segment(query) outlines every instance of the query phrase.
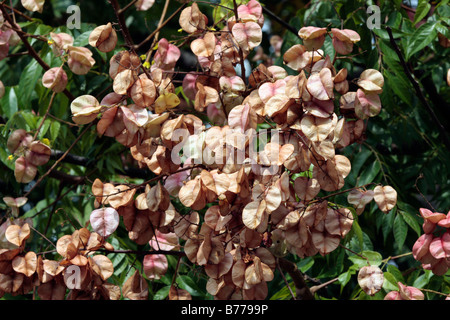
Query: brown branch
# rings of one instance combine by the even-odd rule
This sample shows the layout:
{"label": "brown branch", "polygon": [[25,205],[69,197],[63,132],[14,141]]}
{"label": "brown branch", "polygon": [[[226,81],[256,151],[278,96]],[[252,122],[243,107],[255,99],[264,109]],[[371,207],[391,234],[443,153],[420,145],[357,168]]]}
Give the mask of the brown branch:
{"label": "brown branch", "polygon": [[31,229],[37,233],[46,240],[54,247],[56,248],[56,245],[51,241],[43,234],[41,233],[36,229],[32,226],[30,226]]}
{"label": "brown branch", "polygon": [[292,297],[292,299],[296,300],[295,294],[293,293],[292,289],[287,280],[282,269],[281,269],[280,265],[277,260],[277,268],[278,268],[280,273],[282,277],[284,282],[285,282],[286,286],[288,289]]}
{"label": "brown branch", "polygon": [[44,178],[50,174],[53,170],[64,158],[70,151],[78,142],[82,137],[95,123],[96,122],[91,122],[84,130],[75,140],[72,144],[62,156],[62,157],[57,160],[48,170],[45,174],[40,177],[33,186],[24,196],[25,197],[26,197],[41,183]]}
{"label": "brown branch", "polygon": [[170,175],[200,167],[204,167],[201,165],[191,165],[193,166],[183,168],[171,173],[167,173],[161,174],[139,184],[133,185],[128,185],[128,189],[119,190],[115,192],[106,194],[98,195],[96,195],[92,194],[92,196],[105,198],[127,192],[130,190],[134,189],[138,189],[146,187],[149,183],[160,180],[165,177]]}
{"label": "brown branch", "polygon": [[113,250],[99,249],[93,251],[100,252],[101,252],[105,254],[115,254],[119,253],[124,254],[148,255],[158,254],[169,255],[177,256],[181,257],[185,256],[185,252],[181,251],[177,251],[157,250]]}
{"label": "brown branch", "polygon": [[299,37],[298,32],[298,30],[294,28],[294,27],[290,25],[275,14],[264,6],[262,6],[263,12],[269,16],[270,18],[274,20],[281,25],[286,29],[297,36],[298,37]]}
{"label": "brown branch", "polygon": [[416,12],[416,10],[415,9],[408,6],[404,4],[402,4],[401,7],[407,11],[409,11],[415,14]]}
{"label": "brown branch", "polygon": [[4,6],[10,10],[13,10],[14,12],[15,13],[27,20],[29,21],[33,21],[33,18],[30,17],[26,15],[20,11],[6,4],[3,4]]}
{"label": "brown branch", "polygon": [[120,8],[119,14],[122,14],[127,10],[134,4],[139,0],[132,0],[131,2],[126,5],[126,6],[121,9]]}
{"label": "brown branch", "polygon": [[[17,33],[24,45],[27,49],[29,53],[29,55],[37,61],[39,65],[41,65],[45,71],[49,70],[50,68],[40,57],[34,49],[29,43],[26,36],[21,32],[17,32]],[[16,29],[20,29],[14,22],[9,15],[5,7],[7,5],[3,4],[0,4],[0,9],[2,13],[4,18],[12,27]],[[69,102],[75,99],[73,95],[66,89],[62,92],[69,98]]]}
{"label": "brown branch", "polygon": [[[181,251],[177,251],[157,250],[125,250],[127,249],[121,250],[111,250],[103,249],[91,250],[83,248],[79,249],[82,250],[87,250],[90,252],[100,252],[104,254],[134,254],[139,256],[140,255],[150,255],[157,254],[170,255],[174,256],[183,257],[185,256],[185,252]],[[50,253],[54,253],[57,251],[55,250],[49,250],[51,251],[40,252],[35,254],[40,255]]]}
{"label": "brown branch", "polygon": [[61,119],[51,114],[48,114],[48,116],[59,122],[63,123],[71,127],[78,127],[81,125],[73,123],[72,123]]}
{"label": "brown branch", "polygon": [[[48,209],[53,206],[63,198],[69,193],[76,188],[80,184],[84,181],[78,180],[78,181],[71,184],[69,189],[58,197],[51,203],[49,205],[42,209],[31,217],[32,218],[33,218],[44,212]],[[97,171],[97,168],[95,168],[95,169],[88,173],[84,178],[85,179],[87,179],[90,175],[96,171]]]}
{"label": "brown branch", "polygon": [[398,57],[406,75],[413,87],[417,96],[422,104],[426,109],[430,115],[433,121],[440,131],[441,137],[448,150],[450,150],[450,140],[446,130],[440,122],[439,118],[436,115],[426,99],[417,81],[413,77],[412,75],[394,38],[390,27],[386,27],[391,43]]}
{"label": "brown branch", "polygon": [[450,105],[449,101],[439,94],[435,86],[430,74],[425,76],[425,72],[421,70],[413,70],[413,72],[416,77],[420,82],[420,83],[424,89],[431,101],[434,105],[436,110],[441,113],[438,118],[445,117],[447,122],[450,121]]}
{"label": "brown branch", "polygon": [[[127,46],[129,47],[131,52],[135,54],[137,57],[137,53],[135,52],[134,45],[133,41],[128,28],[126,25],[125,21],[124,12],[120,7],[120,6],[117,0],[109,0],[109,2],[113,8],[117,18],[121,31]],[[151,79],[151,76],[146,68],[145,68],[141,62],[140,67],[149,79]]]}
{"label": "brown branch", "polygon": [[170,1],[171,0],[166,0],[161,15],[160,19],[158,23],[157,30],[158,30],[155,35],[151,46],[150,49],[151,50],[154,45],[155,45],[157,40],[158,40],[159,34],[162,27],[161,26],[164,21],[165,16],[167,12]]}
{"label": "brown branch", "polygon": [[283,258],[278,258],[278,262],[281,269],[286,272],[290,275],[293,281],[296,288],[297,300],[315,300],[314,296],[307,285],[303,275],[299,269],[298,269],[296,264],[290,261]]}
{"label": "brown branch", "polygon": [[[57,160],[64,156],[63,162],[78,165],[85,167],[89,167],[94,160],[89,158],[68,153],[64,157],[65,152],[58,150],[51,150],[51,159]],[[123,175],[133,178],[138,178],[147,179],[151,173],[149,170],[125,166],[121,172],[117,173]]]}
{"label": "brown branch", "polygon": [[324,283],[311,287],[311,289],[310,289],[313,294],[319,290],[339,280],[339,278],[336,278],[332,279]]}
{"label": "brown branch", "polygon": [[[183,255],[179,255],[177,260],[177,264],[175,269],[174,274],[172,278],[171,287],[176,283],[176,279],[177,277],[180,264],[182,256]],[[155,238],[157,238],[156,236]]]}
{"label": "brown branch", "polygon": [[48,176],[59,180],[62,182],[68,183],[71,184],[77,184],[82,183],[85,179],[85,177],[80,176],[70,175],[61,171],[57,170],[52,170],[49,174]]}
{"label": "brown branch", "polygon": [[22,56],[29,55],[29,52],[27,51],[23,51],[25,52],[12,53],[7,55],[7,58],[17,57]]}
{"label": "brown branch", "polygon": [[[239,47],[239,56],[241,68],[241,77],[243,80],[245,85],[246,83],[245,62],[243,51],[241,47]],[[238,14],[238,6],[236,0],[233,0],[234,7],[234,11],[236,23],[240,22],[239,21]]]}
{"label": "brown branch", "polygon": [[128,29],[126,25],[125,20],[123,13],[124,13],[121,9],[119,4],[117,0],[108,0],[111,5],[116,15],[119,24],[121,29],[122,34],[124,38],[126,45],[131,48],[133,47],[133,43],[132,38]]}
{"label": "brown branch", "polygon": [[366,260],[368,265],[370,265],[370,262],[368,258],[354,251],[349,248],[348,248],[341,244],[339,244],[340,247],[354,254],[355,255],[360,257],[361,258]]}

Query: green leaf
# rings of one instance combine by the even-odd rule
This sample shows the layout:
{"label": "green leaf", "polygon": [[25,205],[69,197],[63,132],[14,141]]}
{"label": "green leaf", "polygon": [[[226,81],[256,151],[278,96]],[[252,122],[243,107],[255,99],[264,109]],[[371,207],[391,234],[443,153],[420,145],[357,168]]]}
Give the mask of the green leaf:
{"label": "green leaf", "polygon": [[338,280],[341,285],[341,287],[344,287],[350,280],[353,273],[354,275],[354,272],[353,272],[348,271],[343,273],[338,276]]}
{"label": "green leaf", "polygon": [[[49,34],[52,29],[52,27],[47,25],[42,24],[42,22],[40,22],[37,26],[33,33],[35,35],[45,35]],[[31,46],[34,46],[38,41],[38,39],[36,38],[31,38],[30,43]]]}
{"label": "green leaf", "polygon": [[444,25],[440,22],[439,21],[436,25],[436,30],[440,33],[444,35],[445,37],[450,38],[450,32],[449,28],[445,25]]}
{"label": "green leaf", "polygon": [[409,93],[412,87],[408,84],[410,83],[405,82],[403,78],[396,75],[403,74],[403,72],[399,70],[397,70],[399,73],[394,74],[385,70],[384,72],[385,82],[387,87],[388,85],[390,89],[404,102],[410,106],[413,102],[413,96]]}
{"label": "green leaf", "polygon": [[15,87],[6,87],[5,89],[5,93],[3,97],[0,101],[0,106],[1,114],[5,116],[10,120],[13,116],[18,110],[18,103],[16,94]]}
{"label": "green leaf", "polygon": [[24,69],[21,75],[19,82],[18,90],[19,102],[21,109],[26,110],[31,110],[31,106],[30,104],[33,92],[37,83],[43,72],[43,68],[38,64],[36,60],[32,60]]}
{"label": "green leaf", "polygon": [[92,31],[92,30],[85,32],[81,34],[75,39],[74,40],[73,46],[76,46],[83,47],[89,44],[89,37]]}
{"label": "green leaf", "polygon": [[[287,286],[283,286],[282,289],[275,293],[270,299],[271,300],[288,300],[292,299],[292,297],[291,292],[290,292],[288,287]],[[295,295],[295,285],[292,281],[290,284],[289,282],[289,286],[294,293]]]}
{"label": "green leaf", "polygon": [[[46,119],[43,124],[38,135],[39,140],[40,139],[42,139],[46,136],[45,135],[49,129],[51,125],[52,121],[48,119]],[[41,119],[40,118],[39,123],[43,120]]]}
{"label": "green leaf", "polygon": [[389,213],[381,215],[381,222],[383,237],[385,245],[388,239],[391,234],[393,227],[393,223],[395,218],[395,214],[394,210],[391,210]]}
{"label": "green leaf", "polygon": [[408,61],[413,55],[421,50],[430,44],[434,40],[435,40],[437,36],[436,24],[435,20],[424,24],[419,27],[408,40],[406,49],[405,60]]}
{"label": "green leaf", "polygon": [[375,160],[362,172],[358,182],[358,185],[363,185],[368,184],[374,181],[374,180],[380,171],[381,170],[381,166],[379,162],[380,161]]}
{"label": "green leaf", "polygon": [[164,300],[168,295],[170,290],[170,286],[166,286],[160,289],[154,294],[153,299],[156,300]]}
{"label": "green leaf", "polygon": [[382,257],[380,253],[373,251],[363,251],[362,253],[361,251],[361,256],[357,255],[353,255],[348,258],[356,265],[360,268],[365,266],[369,263],[370,265],[377,266],[381,265],[382,261]]}
{"label": "green leaf", "polygon": [[31,130],[32,130],[36,129],[37,125],[37,117],[30,112],[21,112],[21,114],[24,119],[28,125],[30,129]]}
{"label": "green leaf", "polygon": [[341,285],[341,288],[345,287],[345,286],[350,280],[352,275],[354,275],[359,268],[358,266],[354,265],[347,270],[347,271],[343,273],[338,276],[338,280]]}
{"label": "green leaf", "polygon": [[419,288],[423,288],[428,285],[428,284],[430,280],[433,276],[434,275],[431,270],[424,270],[424,274],[423,274],[420,276],[414,281],[412,286],[421,289]]}
{"label": "green leaf", "polygon": [[298,263],[298,267],[300,271],[304,273],[308,271],[314,264],[314,259],[310,257],[306,257],[308,258],[303,259]]}
{"label": "green leaf", "polygon": [[420,234],[422,233],[420,224],[418,222],[411,213],[399,210],[396,212],[399,212],[406,223],[415,231],[418,236],[422,235]]}
{"label": "green leaf", "polygon": [[383,289],[389,292],[390,291],[398,291],[398,282],[394,276],[389,272],[384,272],[384,276]]}
{"label": "green leaf", "polygon": [[439,13],[439,7],[447,7],[447,6],[449,2],[449,0],[444,0],[440,1],[436,6],[436,10],[437,8]]}
{"label": "green leaf", "polygon": [[202,296],[205,294],[198,286],[194,281],[193,279],[185,275],[181,275],[177,277],[177,282],[180,288],[185,290],[189,292],[192,296]]}
{"label": "green leaf", "polygon": [[362,167],[371,154],[371,151],[368,149],[363,147],[360,151],[359,148],[357,151],[353,149],[349,150],[350,159],[352,164],[352,168],[347,178],[350,184],[355,185],[356,181],[356,179]]}
{"label": "green leaf", "polygon": [[395,278],[397,282],[401,282],[403,283],[405,282],[402,274],[400,270],[396,267],[394,265],[388,264],[387,267],[387,271],[392,274]]}
{"label": "green leaf", "polygon": [[7,149],[0,148],[0,158],[1,162],[9,168],[9,169],[14,171],[15,166],[14,161],[10,160],[8,160],[9,152],[5,150]]}
{"label": "green leaf", "polygon": [[428,0],[419,0],[418,6],[417,6],[415,14],[413,23],[415,25],[423,19],[428,13],[431,7],[431,5]]}
{"label": "green leaf", "polygon": [[363,248],[364,243],[364,239],[362,230],[358,222],[359,221],[354,220],[352,225],[352,229],[354,232],[358,240],[360,248]]}
{"label": "green leaf", "polygon": [[50,130],[50,136],[53,143],[57,138],[59,134],[61,125],[60,124],[58,121],[54,121],[51,123]]}
{"label": "green leaf", "polygon": [[398,247],[400,249],[402,248],[406,239],[408,229],[406,224],[401,214],[397,214],[394,221],[393,231],[395,240]]}

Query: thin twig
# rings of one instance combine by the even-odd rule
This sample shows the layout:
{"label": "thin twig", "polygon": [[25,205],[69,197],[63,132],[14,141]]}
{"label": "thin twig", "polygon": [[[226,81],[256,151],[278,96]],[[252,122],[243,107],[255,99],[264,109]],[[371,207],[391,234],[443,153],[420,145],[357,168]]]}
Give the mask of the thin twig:
{"label": "thin twig", "polygon": [[54,247],[56,248],[56,245],[51,241],[44,235],[34,228],[35,227],[30,226],[31,229],[37,233],[43,238],[47,241]]}
{"label": "thin twig", "polygon": [[125,41],[126,45],[131,48],[133,47],[133,44],[131,36],[129,32],[129,30],[126,25],[124,16],[119,5],[118,0],[109,0],[109,2],[113,8],[113,9],[115,13],[123,36]]}
{"label": "thin twig", "polygon": [[450,298],[450,294],[447,294],[439,292],[434,290],[422,288],[416,288],[422,291],[436,294],[448,297],[449,298]]}
{"label": "thin twig", "polygon": [[[158,23],[157,30],[158,30],[155,34],[153,39],[152,44],[150,47],[149,51],[150,53],[152,49],[158,40],[161,28],[161,26],[164,21],[165,16],[167,12],[170,1],[171,0],[166,0],[164,6],[160,19]],[[148,59],[150,55],[148,53],[147,55],[147,59]]]}
{"label": "thin twig", "polygon": [[51,114],[48,114],[49,117],[57,121],[65,124],[72,127],[78,127],[81,125],[73,123],[72,123],[61,119]]}
{"label": "thin twig", "polygon": [[126,250],[128,249],[120,250],[115,250],[97,249],[90,252],[96,251],[94,252],[101,252],[105,254],[115,254],[119,253],[124,254],[134,254],[142,256],[147,255],[153,255],[155,254],[170,255],[182,257],[186,255],[184,251],[177,251],[157,250]]}
{"label": "thin twig", "polygon": [[369,259],[366,257],[354,251],[349,248],[348,248],[341,244],[339,244],[339,246],[352,253],[360,257],[361,258],[366,260],[368,265],[370,265]]}
{"label": "thin twig", "polygon": [[127,10],[134,4],[139,0],[133,0],[124,7],[119,10],[119,14],[122,14]]}
{"label": "thin twig", "polygon": [[78,142],[82,137],[95,123],[96,122],[91,122],[84,130],[75,140],[72,144],[66,151],[63,155],[62,157],[55,161],[55,163],[50,167],[46,173],[39,178],[33,186],[23,197],[27,197],[42,181],[45,177],[49,175],[52,170],[59,164],[70,151]]}
{"label": "thin twig", "polygon": [[391,43],[396,53],[399,58],[400,62],[407,77],[411,83],[415,91],[417,96],[422,104],[428,111],[433,121],[438,128],[440,132],[442,139],[448,150],[450,150],[450,140],[446,130],[433,110],[426,99],[417,81],[413,77],[408,67],[398,46],[393,36],[391,28],[388,26],[386,29],[388,33],[390,39],[390,43]]}
{"label": "thin twig", "polygon": [[49,208],[53,206],[63,198],[70,192],[78,186],[81,182],[81,181],[78,183],[72,184],[69,189],[58,197],[51,203],[49,205],[42,209],[31,217],[32,218],[34,218],[40,214],[44,212]]}
{"label": "thin twig", "polygon": [[48,115],[51,107],[53,103],[56,92],[53,92],[51,97],[50,100],[48,107],[45,114],[44,115],[41,122],[34,135],[33,140],[33,141],[36,140],[37,137]]}
{"label": "thin twig", "polygon": [[263,12],[265,13],[271,18],[277,22],[281,25],[286,29],[297,36],[298,37],[299,37],[298,32],[298,30],[279,17],[271,11],[264,6],[262,6]]}
{"label": "thin twig", "polygon": [[314,300],[314,296],[310,289],[306,283],[303,275],[295,263],[292,262],[283,258],[279,258],[278,260],[280,268],[285,271],[290,275],[293,280],[295,287],[296,287],[297,297],[298,300]]}
{"label": "thin twig", "polygon": [[[241,47],[239,47],[239,56],[241,68],[241,77],[243,80],[245,84],[246,82],[245,63],[245,61],[243,51]],[[236,23],[240,22],[239,21],[238,12],[238,6],[236,0],[233,0],[235,17]]]}
{"label": "thin twig", "polygon": [[278,262],[278,258],[277,261],[277,267],[286,285],[286,286],[288,289],[293,299],[293,300],[297,300],[296,299],[295,295],[290,286]]}
{"label": "thin twig", "polygon": [[6,4],[3,4],[5,7],[11,10],[13,10],[14,13],[19,15],[20,16],[29,21],[33,21],[33,18],[30,17],[26,15],[20,11],[14,8],[13,7]]}
{"label": "thin twig", "polygon": [[[29,53],[30,56],[36,60],[38,64],[42,66],[45,71],[49,70],[50,68],[40,57],[34,49],[29,43],[26,36],[21,32],[17,32],[17,33],[24,45],[27,49]],[[20,30],[20,29],[14,22],[9,15],[6,9],[6,5],[2,4],[0,4],[0,9],[3,15],[3,16],[13,28]],[[75,99],[73,95],[66,89],[64,89],[63,93],[68,97],[70,101],[74,100]]]}
{"label": "thin twig", "polygon": [[[179,8],[156,29],[145,39],[140,43],[134,46],[135,51],[136,50],[139,50],[143,45],[149,41],[169,22],[187,5],[187,3],[183,3]],[[150,50],[152,49],[151,47]]]}
{"label": "thin twig", "polygon": [[180,265],[181,259],[182,255],[178,256],[177,263],[174,273],[171,284],[172,287],[176,281],[177,276],[179,267]]}
{"label": "thin twig", "polygon": [[[131,36],[128,28],[126,25],[125,19],[122,11],[117,0],[109,0],[109,2],[113,8],[117,18],[121,31],[127,46],[129,47],[130,51],[136,55],[137,57],[137,54],[134,48],[134,43]],[[146,68],[145,68],[141,62],[140,67],[149,79],[151,79],[151,76]]]}
{"label": "thin twig", "polygon": [[334,278],[324,283],[311,287],[311,293],[313,293],[313,294],[319,290],[339,280],[339,278]]}
{"label": "thin twig", "polygon": [[418,180],[423,178],[423,174],[421,173],[417,178],[415,182],[414,186],[421,196],[426,202],[429,206],[431,210],[432,209],[434,212],[438,212],[437,211],[431,204],[428,200],[423,194],[420,190],[417,184]]}
{"label": "thin twig", "polygon": [[[356,189],[364,188],[371,185],[377,185],[377,183],[372,183],[374,182],[359,186],[358,186],[344,190],[331,194],[327,195],[323,197],[318,198],[317,201],[322,201],[331,197],[338,195],[343,194]],[[314,202],[309,202],[312,203]]]}

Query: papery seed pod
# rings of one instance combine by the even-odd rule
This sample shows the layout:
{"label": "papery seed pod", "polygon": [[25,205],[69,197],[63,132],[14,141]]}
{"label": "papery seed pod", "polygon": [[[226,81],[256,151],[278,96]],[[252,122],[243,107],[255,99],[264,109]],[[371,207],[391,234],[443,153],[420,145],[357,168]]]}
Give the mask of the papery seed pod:
{"label": "papery seed pod", "polygon": [[68,78],[66,73],[63,69],[62,67],[55,67],[46,71],[43,76],[42,81],[44,87],[48,88],[57,93],[64,91],[66,87],[68,82]]}
{"label": "papery seed pod", "polygon": [[340,30],[341,29],[332,28],[331,31],[333,35],[333,46],[337,53],[344,55],[351,53],[353,49],[353,44],[360,41],[360,37],[358,33],[352,30],[348,29]]}
{"label": "papery seed pod", "polygon": [[108,52],[113,51],[117,43],[118,38],[116,32],[110,23],[99,26],[92,31],[89,37],[89,44],[94,47],[103,52]]}
{"label": "papery seed pod", "polygon": [[200,30],[204,30],[206,26],[206,18],[201,12],[196,2],[193,2],[192,6],[183,9],[180,15],[179,19],[179,23],[181,27],[185,32],[190,33],[194,33]]}
{"label": "papery seed pod", "polygon": [[316,50],[321,48],[325,40],[325,35],[327,31],[326,28],[321,28],[309,26],[310,27],[304,27],[299,30],[298,35],[303,39],[303,43],[308,50]]}
{"label": "papery seed pod", "polygon": [[50,35],[52,40],[51,45],[53,53],[56,57],[58,57],[62,55],[68,48],[68,47],[73,45],[74,40],[72,36],[66,33],[55,33],[51,32]]}
{"label": "papery seed pod", "polygon": [[374,190],[374,199],[378,206],[380,210],[387,214],[391,210],[393,209],[397,202],[397,193],[395,189],[390,186],[377,186]]}
{"label": "papery seed pod", "polygon": [[153,5],[155,1],[156,0],[139,0],[135,3],[136,9],[136,10],[141,11],[145,11],[151,8]]}
{"label": "papery seed pod", "polygon": [[384,276],[382,271],[379,267],[375,266],[365,266],[360,269],[358,275],[358,283],[363,291],[367,294],[371,296],[375,295],[375,294],[381,290],[384,280]]}
{"label": "papery seed pod", "polygon": [[100,112],[101,106],[96,98],[90,95],[85,95],[78,97],[72,101],[70,106],[74,122],[80,124],[86,124],[92,122],[96,118],[98,113]]}
{"label": "papery seed pod", "polygon": [[0,99],[4,96],[5,92],[5,87],[2,81],[0,81]]}
{"label": "papery seed pod", "polygon": [[68,66],[72,72],[78,75],[84,75],[88,73],[95,63],[95,61],[92,57],[92,53],[89,49],[84,47],[80,47],[68,46],[67,49],[69,52]]}
{"label": "papery seed pod", "polygon": [[7,147],[10,153],[13,154],[22,147],[26,147],[32,142],[33,138],[31,135],[26,132],[26,130],[22,129],[18,129],[14,131],[13,131],[9,137],[7,143]]}
{"label": "papery seed pod", "polygon": [[45,0],[21,0],[21,2],[24,8],[30,11],[42,13]]}

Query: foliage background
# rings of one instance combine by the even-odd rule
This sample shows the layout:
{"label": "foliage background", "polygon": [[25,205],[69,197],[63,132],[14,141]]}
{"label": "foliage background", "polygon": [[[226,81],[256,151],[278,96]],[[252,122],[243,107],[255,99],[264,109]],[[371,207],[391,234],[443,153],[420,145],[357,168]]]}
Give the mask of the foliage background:
{"label": "foliage background", "polygon": [[[378,1],[381,11],[381,28],[369,30],[366,25],[368,15],[365,8],[373,2],[355,0],[315,1],[261,0],[265,7],[298,31],[302,26],[341,27],[356,30],[363,40],[355,46],[360,53],[349,59],[340,59],[338,68],[347,67],[350,79],[355,79],[363,69],[373,68],[381,71],[385,78],[384,90],[381,96],[383,108],[380,115],[370,120],[365,143],[340,150],[352,161],[352,171],[343,189],[374,182],[392,185],[398,192],[398,205],[388,214],[381,213],[374,203],[366,208],[343,243],[349,250],[339,248],[325,257],[318,256],[302,259],[291,257],[308,277],[311,285],[339,279],[317,293],[319,299],[382,299],[387,292],[397,289],[397,281],[420,288],[450,294],[450,276],[433,276],[408,254],[422,231],[418,208],[424,207],[445,213],[450,210],[449,147],[429,112],[418,98],[390,42],[385,26],[390,26],[402,52],[407,58],[407,66],[418,82],[425,97],[443,125],[447,126],[450,116],[450,89],[445,80],[450,65],[449,50],[439,44],[437,34],[441,33],[450,38],[450,8],[447,1],[420,1],[414,6],[408,1]],[[141,183],[152,176],[152,172],[132,171],[126,148],[107,137],[98,138],[94,131],[84,135],[71,153],[89,160],[82,164],[63,162],[57,170],[72,176],[87,177],[87,183],[75,185],[68,180],[47,177],[41,187],[30,194],[28,204],[20,209],[23,217],[32,217],[36,228],[54,242],[62,235],[73,231],[73,226],[85,225],[93,208],[93,199],[90,195],[90,183],[97,178],[106,181]],[[28,55],[14,55],[25,50],[20,44],[11,51],[12,56],[0,61],[0,79],[6,87],[6,92],[0,103],[0,196],[21,196],[31,187],[19,184],[14,179],[14,163],[8,160],[6,144],[9,133],[16,128],[36,129],[52,95],[40,82],[44,70]],[[73,35],[77,46],[88,46],[89,33],[97,26],[115,20],[114,13],[107,1],[46,0],[43,14],[27,12],[35,21],[19,23],[30,34],[46,36],[51,32],[66,32]],[[46,120],[38,138],[49,138],[52,149],[66,151],[82,129],[65,124],[70,121],[69,100],[59,93],[52,108],[52,117]],[[118,46],[115,51],[105,54],[93,48],[96,65],[87,76],[70,75],[68,89],[75,97],[85,94],[104,96],[112,83],[108,76],[109,60],[114,53],[123,49]],[[372,298],[359,291],[355,274],[364,261],[350,251],[361,253],[384,268],[386,279],[384,289]],[[156,0],[155,5],[147,12],[138,12],[133,8],[126,12],[128,26],[135,42],[139,43],[156,28],[165,2]],[[177,282],[180,287],[189,291],[194,299],[212,299],[205,289],[206,278],[200,270],[187,263],[182,263]],[[263,44],[265,53],[272,56],[275,64],[283,66],[282,59],[269,50],[270,35],[280,35],[284,41],[281,53],[301,40],[284,26],[266,15]],[[121,285],[130,274],[130,266],[141,268],[142,257],[116,254],[110,257],[115,267],[114,282]],[[166,299],[176,263],[176,258],[170,256],[168,274],[150,286],[150,299]],[[290,299],[290,295],[280,275],[276,272],[276,277],[269,285],[269,299]],[[68,15],[65,9],[70,5],[79,5],[81,9],[81,30],[68,30],[65,26]],[[53,67],[61,63],[52,55],[48,45],[35,39],[30,39],[33,46],[46,63]],[[142,249],[128,240],[125,228],[119,228],[110,241],[118,249]],[[172,40],[182,36],[177,17],[161,30],[160,36]],[[195,70],[195,59],[186,45],[176,69]],[[231,0],[199,2],[200,9],[213,21],[213,3],[232,6]],[[29,242],[37,252],[52,249],[35,234]],[[171,0],[167,16],[181,6],[179,2]],[[443,299],[440,295],[426,291],[426,299]],[[324,44],[325,53],[332,54],[331,40]],[[345,193],[332,200],[337,203],[346,203]],[[6,212],[6,205],[0,203],[0,219]],[[14,7],[23,10],[19,0],[12,0]],[[7,295],[2,299],[26,299],[31,297],[12,297]],[[150,49],[146,44],[140,54]],[[46,167],[39,169],[40,175],[46,171]],[[119,1],[123,8],[128,1]],[[250,61],[255,68],[258,61]],[[122,175],[127,170],[130,176]],[[395,259],[388,258],[405,255]]]}

